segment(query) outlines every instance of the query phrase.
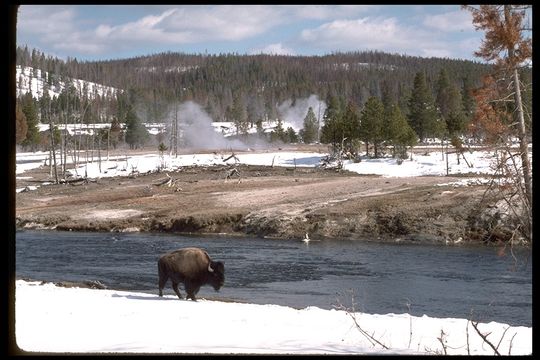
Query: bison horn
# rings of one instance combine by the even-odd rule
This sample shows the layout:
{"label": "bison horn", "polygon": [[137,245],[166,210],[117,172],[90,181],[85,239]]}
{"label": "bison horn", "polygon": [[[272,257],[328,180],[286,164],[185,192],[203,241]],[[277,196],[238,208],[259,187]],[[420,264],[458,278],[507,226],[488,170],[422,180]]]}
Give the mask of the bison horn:
{"label": "bison horn", "polygon": [[213,272],[215,271],[211,268],[211,264],[209,264],[208,266],[208,270],[209,272]]}

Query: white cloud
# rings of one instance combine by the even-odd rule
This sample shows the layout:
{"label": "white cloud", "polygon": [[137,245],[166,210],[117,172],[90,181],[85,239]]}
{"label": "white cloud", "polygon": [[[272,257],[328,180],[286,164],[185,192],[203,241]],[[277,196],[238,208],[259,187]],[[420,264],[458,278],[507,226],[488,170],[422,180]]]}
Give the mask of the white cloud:
{"label": "white cloud", "polygon": [[472,23],[472,15],[467,11],[461,10],[440,14],[427,16],[423,22],[425,26],[446,32],[459,31],[475,31],[474,27]]}
{"label": "white cloud", "polygon": [[279,16],[280,12],[279,8],[257,5],[253,6],[223,6],[207,7],[183,8],[175,13],[171,18],[167,20],[166,25],[170,31],[192,31],[192,41],[209,40],[240,40],[250,38],[263,33],[275,26],[282,23],[283,19]]}
{"label": "white cloud", "polygon": [[[161,11],[156,14],[148,15],[136,20],[115,25],[103,23],[96,26],[92,29],[85,30],[81,28],[77,15],[76,8],[65,9],[60,7],[24,6],[19,25],[20,31],[36,36],[45,43],[57,49],[69,49],[89,54],[96,54],[111,48],[117,49],[139,44],[151,43],[156,44],[183,44],[207,41],[238,41],[251,38],[267,31],[271,28],[283,23],[286,19],[283,7],[253,6],[198,6],[178,7],[166,9],[160,8],[151,9]],[[43,16],[44,11],[47,15]]]}
{"label": "white cloud", "polygon": [[369,11],[379,7],[372,5],[335,5],[331,6],[327,5],[291,5],[289,6],[284,6],[289,12],[289,16],[296,18],[305,19],[325,20],[338,18],[343,19],[347,19]]}
{"label": "white cloud", "polygon": [[292,49],[284,47],[282,43],[273,43],[275,44],[270,44],[262,48],[250,51],[250,54],[258,54],[265,53],[263,54],[284,55],[295,55],[295,53]]}
{"label": "white cloud", "polygon": [[421,35],[399,25],[395,18],[373,18],[367,17],[354,20],[338,20],[326,23],[316,28],[303,30],[300,35],[301,41],[315,45],[323,46],[329,49],[354,50],[370,48],[384,50],[396,49],[403,50],[418,45],[417,40]]}
{"label": "white cloud", "polygon": [[450,39],[443,39],[427,29],[417,26],[406,26],[400,23],[397,18],[369,17],[350,20],[337,20],[325,23],[315,28],[302,30],[299,39],[303,46],[325,48],[329,51],[358,51],[370,49],[417,56],[438,57],[456,57],[469,58],[471,53],[471,46],[476,40],[471,39],[461,42]]}
{"label": "white cloud", "polygon": [[[161,45],[166,47],[172,45],[201,44],[205,42],[219,42],[228,47],[224,42],[243,47],[242,41],[249,40],[253,44],[255,38],[271,33],[271,39],[258,39],[258,43],[267,45],[252,49],[249,53],[298,54],[300,48],[306,49],[311,48],[316,53],[338,51],[353,51],[369,49],[423,56],[456,56],[455,52],[471,54],[471,44],[460,43],[456,40],[449,42],[441,37],[441,32],[447,33],[459,30],[473,30],[468,11],[455,11],[437,15],[429,15],[413,26],[405,26],[395,17],[360,17],[367,13],[381,13],[387,9],[383,6],[347,5],[330,6],[326,5],[228,5],[212,6],[208,5],[174,6],[148,6],[144,9],[151,12],[134,20],[111,24],[112,14],[109,20],[88,18],[83,7],[25,5],[20,8],[18,31],[19,38],[35,44],[49,53],[62,50],[72,55],[88,54],[95,55],[132,49],[154,48]],[[307,21],[313,27],[298,30]],[[289,29],[289,33],[282,33],[282,29]],[[125,7],[128,12],[133,7]],[[289,26],[295,28],[291,32]]]}
{"label": "white cloud", "polygon": [[74,9],[57,6],[31,6],[28,5],[20,7],[17,22],[17,30],[23,29],[25,32],[41,34],[43,36],[61,33],[65,33],[75,29],[74,22],[76,16]]}

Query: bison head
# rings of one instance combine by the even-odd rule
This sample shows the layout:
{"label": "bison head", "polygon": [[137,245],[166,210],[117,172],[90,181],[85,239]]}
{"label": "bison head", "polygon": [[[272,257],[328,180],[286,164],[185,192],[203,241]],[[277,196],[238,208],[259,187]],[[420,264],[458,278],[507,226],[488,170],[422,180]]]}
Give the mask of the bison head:
{"label": "bison head", "polygon": [[212,261],[211,261],[208,268],[209,274],[209,282],[213,287],[214,288],[216,292],[217,291],[223,286],[224,282],[224,266],[223,262],[217,261],[216,262]]}

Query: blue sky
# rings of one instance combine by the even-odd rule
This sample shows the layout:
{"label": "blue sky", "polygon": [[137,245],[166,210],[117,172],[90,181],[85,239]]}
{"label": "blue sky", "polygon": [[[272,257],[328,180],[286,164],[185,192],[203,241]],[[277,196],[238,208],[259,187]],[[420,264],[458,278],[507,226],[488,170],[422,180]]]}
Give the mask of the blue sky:
{"label": "blue sky", "polygon": [[175,5],[23,5],[19,9],[17,29],[17,44],[39,49],[47,54],[61,58],[75,57],[79,60],[105,60],[147,55],[165,51],[214,54],[225,53],[252,54],[263,53],[297,55],[322,55],[340,51],[357,51],[372,50],[426,57],[444,57],[482,61],[472,54],[480,45],[484,33],[473,28],[470,12],[461,9],[458,5]]}

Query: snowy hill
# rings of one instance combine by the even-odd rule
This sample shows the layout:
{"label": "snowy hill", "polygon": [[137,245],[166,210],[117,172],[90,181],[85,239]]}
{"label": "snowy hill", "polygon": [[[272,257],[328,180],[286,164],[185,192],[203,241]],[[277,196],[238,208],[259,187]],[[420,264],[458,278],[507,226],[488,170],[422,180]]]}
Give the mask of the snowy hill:
{"label": "snowy hill", "polygon": [[[39,69],[35,69],[31,67],[23,67],[17,64],[16,71],[17,97],[30,91],[34,97],[38,99],[43,96],[45,80],[43,80],[48,78],[49,74]],[[78,79],[72,79],[71,81],[78,94],[82,97],[85,84],[86,84],[89,99],[93,99],[97,93],[100,97],[105,95],[112,96],[119,90],[115,88],[106,86],[99,84]],[[57,85],[53,84],[50,87],[48,91],[51,98],[58,96],[67,85],[63,82],[58,80]]]}

